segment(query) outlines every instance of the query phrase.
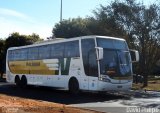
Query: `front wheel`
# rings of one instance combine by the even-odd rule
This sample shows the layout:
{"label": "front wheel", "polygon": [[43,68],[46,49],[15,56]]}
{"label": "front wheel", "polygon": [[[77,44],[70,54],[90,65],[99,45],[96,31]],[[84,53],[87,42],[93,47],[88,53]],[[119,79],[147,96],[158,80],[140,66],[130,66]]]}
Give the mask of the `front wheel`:
{"label": "front wheel", "polygon": [[69,92],[72,94],[78,94],[79,92],[79,84],[77,80],[77,79],[74,78],[70,80],[69,85]]}

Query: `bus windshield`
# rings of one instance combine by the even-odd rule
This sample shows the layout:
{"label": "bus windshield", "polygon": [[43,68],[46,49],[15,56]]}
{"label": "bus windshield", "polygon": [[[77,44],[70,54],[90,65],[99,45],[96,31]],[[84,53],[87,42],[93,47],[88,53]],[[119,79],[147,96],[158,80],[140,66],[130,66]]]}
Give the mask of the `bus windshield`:
{"label": "bus windshield", "polygon": [[125,42],[120,40],[103,39],[97,39],[98,47],[102,47],[104,51],[103,58],[104,59],[100,60],[100,73],[103,75],[107,75],[111,77],[111,78],[114,77],[122,77],[131,76],[132,71],[131,70],[131,64],[130,60],[131,62],[130,56],[128,50],[128,48]]}

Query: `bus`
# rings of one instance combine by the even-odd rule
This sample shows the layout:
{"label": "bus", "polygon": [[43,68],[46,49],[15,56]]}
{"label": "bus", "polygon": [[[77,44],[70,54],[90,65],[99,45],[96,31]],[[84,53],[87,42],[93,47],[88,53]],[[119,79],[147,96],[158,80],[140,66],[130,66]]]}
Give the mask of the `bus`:
{"label": "bus", "polygon": [[24,87],[28,85],[44,86],[51,87],[60,88],[68,90],[72,93],[77,93],[82,90],[83,91],[92,91],[99,92],[103,91],[107,92],[112,91],[125,91],[129,90],[132,86],[133,77],[132,66],[132,62],[138,61],[139,57],[138,55],[138,51],[132,49],[132,54],[134,61],[132,61],[130,51],[125,40],[120,38],[111,37],[105,36],[81,36],[83,37],[78,37],[67,39],[56,40],[56,39],[45,41],[41,43],[37,43],[30,45],[18,47],[13,47],[9,48],[7,52],[6,63],[6,78],[7,82],[16,84],[17,86]]}

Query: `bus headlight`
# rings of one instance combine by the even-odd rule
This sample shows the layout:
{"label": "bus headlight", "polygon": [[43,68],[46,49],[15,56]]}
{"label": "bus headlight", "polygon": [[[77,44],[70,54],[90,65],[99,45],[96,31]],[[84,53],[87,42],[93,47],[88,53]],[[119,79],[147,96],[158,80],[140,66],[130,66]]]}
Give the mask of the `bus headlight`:
{"label": "bus headlight", "polygon": [[107,82],[111,82],[111,80],[107,78],[100,78],[101,81]]}

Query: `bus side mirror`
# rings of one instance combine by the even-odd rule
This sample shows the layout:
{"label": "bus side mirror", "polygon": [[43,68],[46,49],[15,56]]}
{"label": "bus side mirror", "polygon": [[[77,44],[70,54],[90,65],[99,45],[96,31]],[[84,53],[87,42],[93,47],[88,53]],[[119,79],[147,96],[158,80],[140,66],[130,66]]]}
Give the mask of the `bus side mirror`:
{"label": "bus side mirror", "polygon": [[99,47],[96,47],[98,55],[96,56],[98,57],[97,60],[102,60],[103,58],[103,48]]}
{"label": "bus side mirror", "polygon": [[139,52],[136,50],[130,50],[130,54],[131,56],[132,62],[138,62],[139,60]]}

